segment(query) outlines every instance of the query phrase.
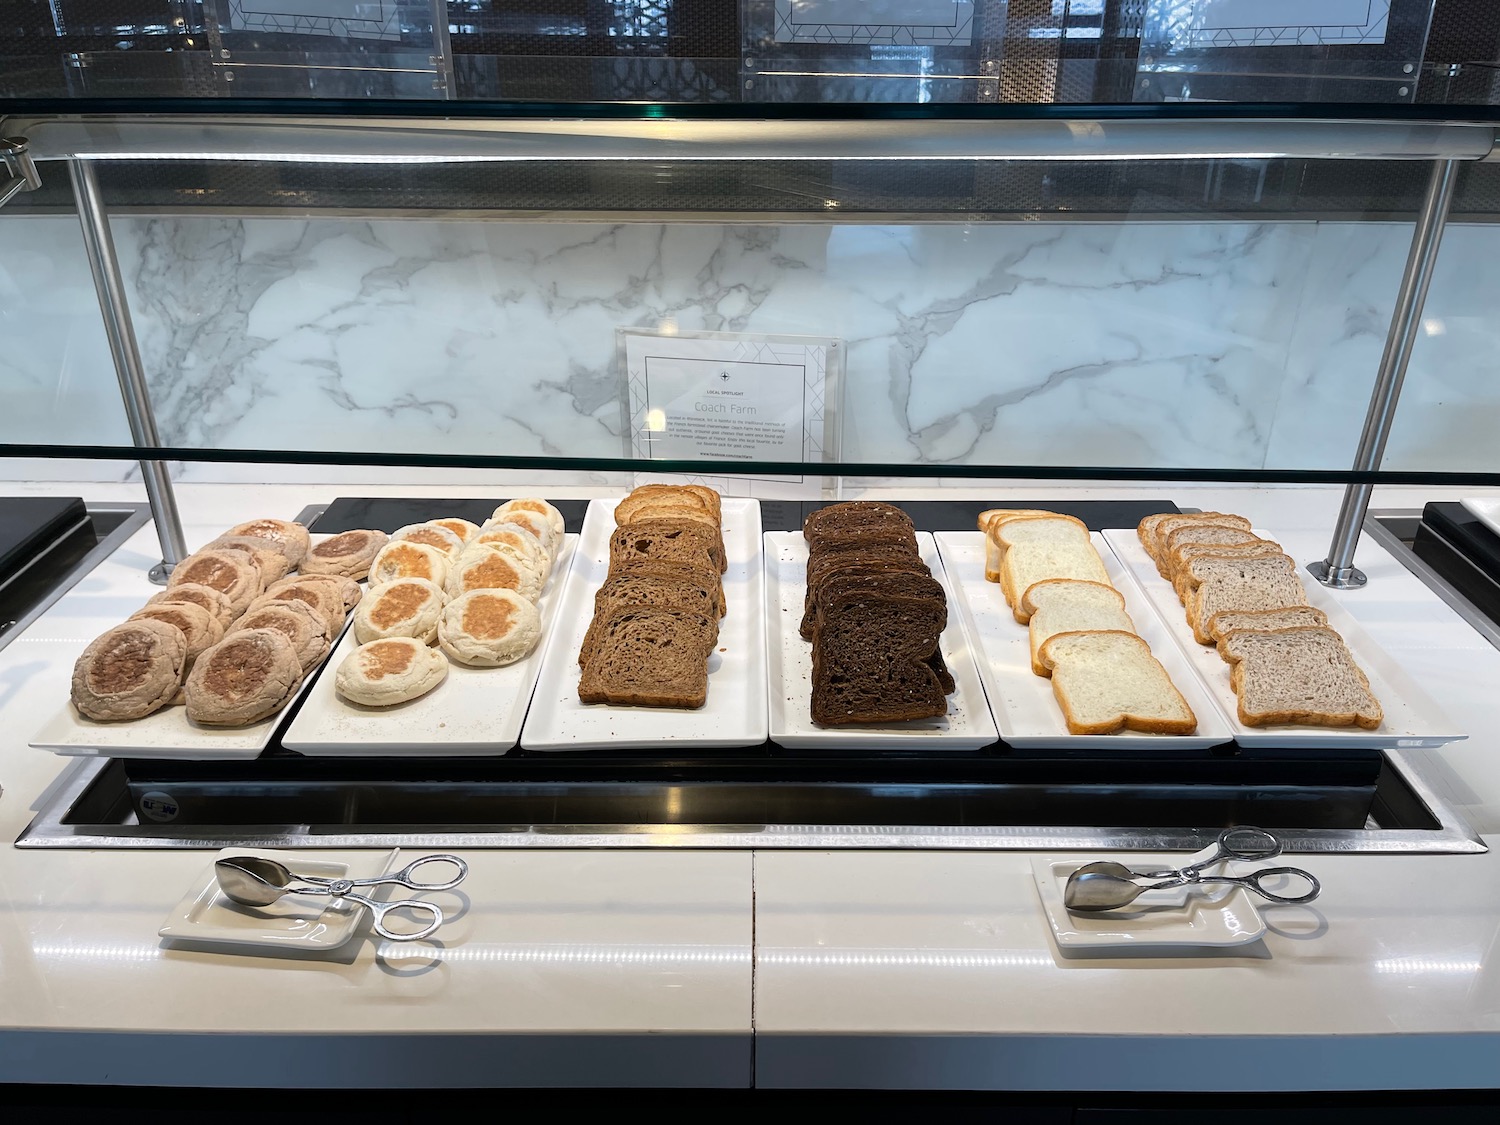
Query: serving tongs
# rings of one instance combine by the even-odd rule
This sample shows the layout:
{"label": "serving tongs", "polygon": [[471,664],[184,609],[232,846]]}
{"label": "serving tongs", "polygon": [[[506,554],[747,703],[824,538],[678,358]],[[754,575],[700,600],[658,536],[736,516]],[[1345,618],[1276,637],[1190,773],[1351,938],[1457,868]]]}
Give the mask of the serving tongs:
{"label": "serving tongs", "polygon": [[[1273,833],[1251,826],[1236,826],[1224,830],[1217,839],[1214,853],[1185,867],[1139,871],[1113,861],[1094,861],[1079,868],[1068,877],[1062,898],[1067,909],[1078,912],[1097,912],[1125,908],[1146,892],[1200,884],[1232,884],[1246,888],[1272,902],[1294,904],[1314,901],[1322,889],[1315,876],[1300,868],[1285,866],[1262,868],[1242,876],[1204,873],[1220,862],[1229,860],[1262,861],[1281,855],[1282,843]],[[1299,896],[1282,895],[1266,889],[1262,882],[1274,876],[1288,876],[1304,880],[1310,889]]]}
{"label": "serving tongs", "polygon": [[[372,928],[381,936],[391,941],[415,941],[431,936],[444,922],[444,915],[437,905],[418,898],[406,898],[384,903],[356,893],[354,889],[382,885],[396,885],[419,891],[438,891],[451,889],[459,885],[468,873],[467,864],[455,855],[435,854],[417,859],[399,871],[376,877],[359,879],[331,878],[294,873],[279,861],[257,856],[228,856],[215,861],[215,874],[221,889],[228,898],[243,905],[262,907],[270,905],[286,894],[324,895],[357,903],[372,911]],[[419,930],[405,932],[389,930],[384,923],[385,915],[398,910],[433,920]],[[456,877],[444,882],[423,883],[413,877],[416,871],[426,865],[439,862],[453,865],[459,871]]]}

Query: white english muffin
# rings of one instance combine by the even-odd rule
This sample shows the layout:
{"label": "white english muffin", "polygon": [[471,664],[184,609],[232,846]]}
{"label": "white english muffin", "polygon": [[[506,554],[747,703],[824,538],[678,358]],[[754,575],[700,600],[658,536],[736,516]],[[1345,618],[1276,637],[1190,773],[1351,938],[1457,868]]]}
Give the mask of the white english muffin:
{"label": "white english muffin", "polygon": [[454,533],[467,545],[477,535],[480,529],[478,525],[466,519],[458,517],[443,517],[425,522],[444,528]]}
{"label": "white english muffin", "polygon": [[430,522],[410,525],[401,528],[390,535],[391,541],[406,541],[424,544],[440,551],[450,559],[454,559],[464,548],[465,540],[461,535],[448,528]]}
{"label": "white english muffin", "polygon": [[447,677],[449,665],[447,658],[440,652],[413,638],[396,637],[377,640],[360,646],[347,656],[336,671],[335,686],[339,695],[356,704],[373,707],[387,707],[415,699],[433,690]]}
{"label": "white english muffin", "polygon": [[496,546],[480,544],[467,549],[450,571],[445,589],[450,598],[455,599],[473,590],[484,589],[510,589],[529,601],[536,602],[544,585],[546,572],[533,567]]}
{"label": "white english muffin", "polygon": [[492,519],[498,519],[514,511],[529,511],[541,515],[546,519],[555,539],[560,541],[565,531],[565,524],[562,514],[552,505],[543,499],[534,497],[526,497],[511,500],[497,508],[493,514]]}
{"label": "white english muffin", "polygon": [[403,578],[384,584],[368,595],[355,610],[353,624],[356,641],[362,644],[389,637],[409,637],[430,645],[436,640],[439,620],[447,599],[442,589],[431,581],[420,578]]}
{"label": "white english muffin", "polygon": [[388,542],[373,559],[368,579],[368,587],[373,590],[386,583],[402,578],[423,578],[441,587],[446,583],[449,569],[449,559],[443,552],[425,544],[405,540]]}
{"label": "white english muffin", "polygon": [[485,545],[494,546],[516,555],[530,566],[544,574],[550,571],[551,559],[541,540],[531,531],[521,525],[512,523],[490,523],[478,531],[468,546]]}
{"label": "white english muffin", "polygon": [[562,541],[562,535],[554,532],[551,524],[546,517],[537,512],[521,509],[513,509],[507,512],[499,512],[485,524],[485,529],[507,523],[518,525],[530,531],[538,538],[550,559],[555,559]]}
{"label": "white english muffin", "polygon": [[514,591],[505,589],[473,590],[450,602],[443,611],[438,630],[438,645],[453,661],[470,666],[495,667],[510,664],[528,655],[535,647],[541,636],[541,621],[536,607]]}

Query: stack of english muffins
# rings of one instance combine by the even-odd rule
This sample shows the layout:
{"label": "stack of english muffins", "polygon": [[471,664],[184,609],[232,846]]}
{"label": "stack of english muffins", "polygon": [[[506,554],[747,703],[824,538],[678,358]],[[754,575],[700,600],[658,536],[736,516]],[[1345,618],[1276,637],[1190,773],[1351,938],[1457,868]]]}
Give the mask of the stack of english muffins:
{"label": "stack of english muffins", "polygon": [[85,719],[114,722],[139,719],[171,704],[183,704],[192,723],[217,727],[245,726],[276,714],[295,696],[303,681],[327,655],[362,593],[355,579],[386,537],[381,532],[351,532],[313,548],[306,528],[288,521],[260,518],[237,526],[176,566],[166,588],[124,623],[95,638],[74,665],[71,694],[74,706]]}
{"label": "stack of english muffins", "polygon": [[340,663],[335,676],[336,691],[350,702],[369,707],[387,707],[426,695],[446,679],[450,661],[473,667],[501,667],[522,659],[536,648],[542,629],[538,606],[564,540],[564,519],[555,507],[541,498],[518,498],[501,505],[483,526],[452,516],[399,528],[370,561],[368,593],[355,614],[353,628],[359,646]]}
{"label": "stack of english muffins", "polygon": [[608,576],[596,593],[594,615],[581,647],[579,696],[582,702],[696,709],[706,702],[708,674],[707,663],[717,641],[719,619],[727,612],[722,579],[727,563],[721,527],[720,494],[705,486],[650,485],[639,487],[617,505],[614,514],[617,526],[610,538]]}

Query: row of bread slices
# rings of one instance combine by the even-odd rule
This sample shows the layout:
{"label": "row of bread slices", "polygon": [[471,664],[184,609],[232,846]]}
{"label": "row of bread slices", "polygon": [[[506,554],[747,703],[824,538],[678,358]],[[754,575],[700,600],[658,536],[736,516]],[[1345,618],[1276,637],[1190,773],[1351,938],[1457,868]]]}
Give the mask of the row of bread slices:
{"label": "row of bread slices", "polygon": [[[548,502],[538,498],[518,498],[500,506],[483,526],[452,516],[406,526],[393,533],[368,559],[368,592],[355,613],[352,627],[358,646],[341,662],[335,674],[335,690],[351,702],[370,707],[387,707],[426,695],[446,679],[450,661],[473,667],[500,667],[520,660],[536,648],[542,629],[537,603],[551,574],[564,538],[564,517]],[[347,532],[346,537],[368,536],[369,532]]]}
{"label": "row of bread slices", "polygon": [[1170,581],[1183,604],[1196,641],[1215,646],[1228,664],[1240,721],[1249,726],[1291,723],[1376,729],[1383,721],[1383,710],[1341,636],[1328,625],[1327,616],[1310,604],[1294,562],[1277,543],[1254,534],[1247,519],[1233,514],[1210,512],[1150,516],[1140,522],[1137,535],[1162,577]]}
{"label": "row of bread slices", "polygon": [[719,622],[727,610],[722,577],[727,569],[720,494],[707,486],[650,484],[635,489],[614,508],[616,527],[610,536],[608,574],[595,595],[593,617],[580,649],[579,699],[585,703],[699,709],[706,703],[709,659],[717,643]]}
{"label": "row of bread slices", "polygon": [[814,723],[833,726],[907,721],[944,716],[956,685],[939,648],[947,620],[946,591],[920,557],[913,522],[901,508],[880,502],[856,501],[827,506],[809,514],[802,529],[808,552],[802,635],[812,642],[810,713]]}
{"label": "row of bread slices", "polygon": [[362,593],[357,582],[337,574],[317,573],[306,528],[287,521],[264,519],[241,524],[175,566],[167,587],[127,621],[96,638],[74,664],[71,698],[80,715],[96,721],[137,720],[175,702],[185,704],[189,720],[209,726],[242,726],[275,714],[295,695],[304,677],[324,659]]}
{"label": "row of bread slices", "polygon": [[995,509],[980,513],[979,526],[986,536],[986,579],[997,582],[1017,621],[1028,626],[1032,672],[1049,677],[1070,734],[1105,734],[1126,730],[1168,735],[1193,733],[1198,719],[1150,648],[1138,634],[1123,597],[1113,585],[1085,524],[1073,517],[1041,510]]}

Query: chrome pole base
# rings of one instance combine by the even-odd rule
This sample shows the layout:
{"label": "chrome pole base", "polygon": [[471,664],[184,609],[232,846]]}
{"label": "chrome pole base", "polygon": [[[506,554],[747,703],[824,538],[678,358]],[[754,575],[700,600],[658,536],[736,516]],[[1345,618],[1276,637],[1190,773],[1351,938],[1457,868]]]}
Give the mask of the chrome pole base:
{"label": "chrome pole base", "polygon": [[1339,567],[1331,567],[1327,559],[1307,564],[1307,570],[1323,585],[1337,589],[1356,589],[1364,587],[1368,580],[1364,572],[1353,566]]}
{"label": "chrome pole base", "polygon": [[151,567],[148,573],[148,578],[151,583],[161,586],[166,586],[175,566],[163,561]]}

